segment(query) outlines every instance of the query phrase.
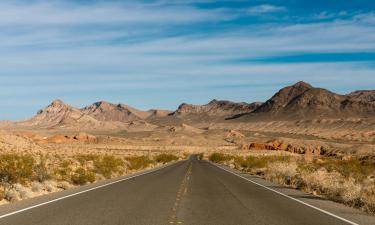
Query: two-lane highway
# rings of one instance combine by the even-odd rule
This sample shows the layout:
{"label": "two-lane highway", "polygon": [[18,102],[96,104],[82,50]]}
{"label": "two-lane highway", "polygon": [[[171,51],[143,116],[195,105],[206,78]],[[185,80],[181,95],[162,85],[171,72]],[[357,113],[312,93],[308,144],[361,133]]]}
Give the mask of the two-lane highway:
{"label": "two-lane highway", "polygon": [[336,218],[247,181],[205,161],[199,161],[193,156],[189,160],[180,162],[150,173],[56,201],[24,211],[7,216],[0,219],[0,224],[5,225],[129,225],[161,225],[174,224],[219,225],[295,225],[332,225],[349,223]]}

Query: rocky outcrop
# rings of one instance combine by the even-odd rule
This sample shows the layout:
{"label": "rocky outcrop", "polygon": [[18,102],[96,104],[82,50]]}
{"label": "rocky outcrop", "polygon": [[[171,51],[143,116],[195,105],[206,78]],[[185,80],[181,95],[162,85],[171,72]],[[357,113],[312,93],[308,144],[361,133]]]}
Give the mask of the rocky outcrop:
{"label": "rocky outcrop", "polygon": [[76,140],[84,142],[93,142],[97,140],[96,136],[92,135],[82,132],[78,134],[73,137],[74,140]]}
{"label": "rocky outcrop", "polygon": [[272,97],[253,111],[256,113],[273,113],[273,114],[277,113],[282,110],[294,99],[312,88],[312,86],[302,81],[301,81],[293,85],[283,88],[280,90]]}
{"label": "rocky outcrop", "polygon": [[93,104],[82,109],[82,114],[90,116],[100,121],[114,121],[127,122],[144,119],[148,116],[148,113],[131,107],[123,104],[114,104],[103,101],[101,101]]}
{"label": "rocky outcrop", "polygon": [[212,101],[205,105],[195,105],[184,103],[180,105],[176,111],[172,113],[172,115],[179,116],[183,115],[196,114],[204,114],[210,116],[233,116],[239,114],[247,113],[251,112],[258,107],[261,103],[256,102],[248,104],[243,102],[237,103],[229,101],[216,100],[212,100]]}
{"label": "rocky outcrop", "polygon": [[35,116],[29,120],[24,122],[24,124],[29,125],[47,126],[51,127],[59,125],[69,124],[72,123],[76,123],[83,115],[81,111],[81,110],[64,103],[64,102],[60,100],[56,100],[46,107],[46,108],[39,111],[36,116]]}
{"label": "rocky outcrop", "polygon": [[320,155],[324,155],[327,153],[326,149],[322,146],[299,146],[287,143],[283,141],[277,140],[273,140],[273,141],[266,143],[256,143],[242,144],[241,147],[242,150],[264,150],[281,151],[285,151],[298,154]]}

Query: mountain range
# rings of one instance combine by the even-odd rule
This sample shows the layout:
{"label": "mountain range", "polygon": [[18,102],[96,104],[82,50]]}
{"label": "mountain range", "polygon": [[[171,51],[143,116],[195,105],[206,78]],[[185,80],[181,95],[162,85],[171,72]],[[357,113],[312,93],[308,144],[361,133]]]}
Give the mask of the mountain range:
{"label": "mountain range", "polygon": [[56,100],[46,107],[38,112],[35,116],[28,120],[13,123],[18,126],[29,127],[51,128],[76,127],[97,129],[104,128],[120,128],[125,124],[133,124],[137,121],[142,121],[142,124],[152,123],[156,121],[159,123],[176,120],[183,122],[188,122],[192,123],[198,120],[208,122],[225,120],[239,121],[271,119],[297,119],[363,117],[375,117],[375,90],[367,90],[357,91],[344,95],[337,94],[325,89],[314,87],[307,83],[301,81],[293,85],[281,89],[267,101],[263,103],[259,102],[249,103],[242,102],[238,103],[229,101],[217,100],[213,100],[204,105],[195,105],[184,103],[179,106],[175,111],[153,109],[146,111],[140,110],[124,104],[114,104],[103,101],[97,102],[83,108],[77,108],[69,105],[60,100]]}

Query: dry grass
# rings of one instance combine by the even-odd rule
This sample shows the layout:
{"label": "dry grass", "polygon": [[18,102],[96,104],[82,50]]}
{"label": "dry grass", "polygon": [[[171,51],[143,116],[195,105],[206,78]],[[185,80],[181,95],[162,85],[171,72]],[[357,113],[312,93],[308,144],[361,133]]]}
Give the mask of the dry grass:
{"label": "dry grass", "polygon": [[128,168],[131,170],[138,170],[146,168],[151,164],[154,162],[149,158],[151,157],[145,156],[134,156],[132,157],[127,157],[126,160],[128,163]]}
{"label": "dry grass", "polygon": [[212,161],[219,162],[249,173],[260,175],[265,178],[274,182],[300,189],[313,194],[326,197],[331,200],[364,210],[365,211],[375,213],[375,163],[371,161],[360,160],[355,158],[345,159],[325,157],[326,158],[320,158],[310,161],[301,157],[283,156],[249,156],[247,157],[214,153],[208,158]]}
{"label": "dry grass", "polygon": [[171,154],[167,154],[163,153],[163,154],[158,155],[155,157],[155,161],[159,163],[163,163],[163,164],[178,160],[179,158],[175,155]]}

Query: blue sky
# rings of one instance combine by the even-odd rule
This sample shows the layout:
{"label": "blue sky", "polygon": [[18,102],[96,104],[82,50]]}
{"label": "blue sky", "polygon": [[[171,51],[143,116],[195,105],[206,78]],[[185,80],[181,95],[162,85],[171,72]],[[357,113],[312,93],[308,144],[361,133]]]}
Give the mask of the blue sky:
{"label": "blue sky", "polygon": [[0,119],[22,119],[30,117],[38,110],[58,98],[78,107],[100,100],[125,103],[142,109],[157,108],[175,109],[181,102],[204,104],[214,98],[248,102],[265,100],[282,87],[301,80],[341,93],[359,89],[375,89],[375,0],[322,0],[308,1],[286,0],[238,0],[224,1],[202,0],[158,0],[98,1],[89,0],[73,1],[52,0],[51,1],[0,1],[0,102]]}

